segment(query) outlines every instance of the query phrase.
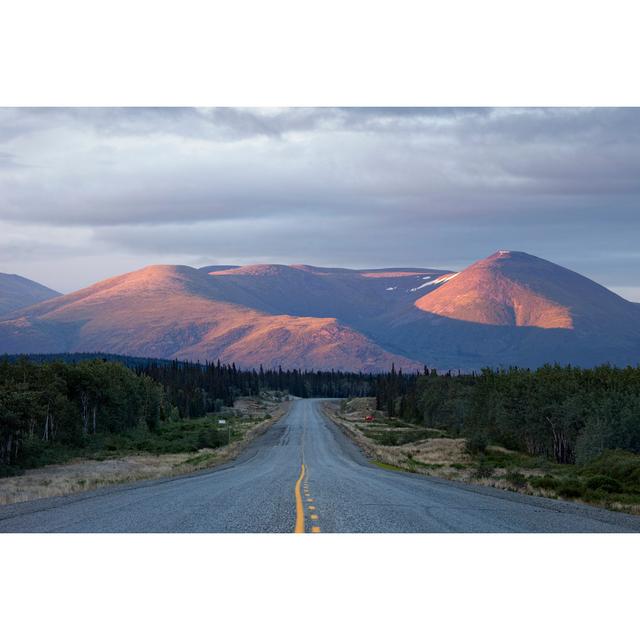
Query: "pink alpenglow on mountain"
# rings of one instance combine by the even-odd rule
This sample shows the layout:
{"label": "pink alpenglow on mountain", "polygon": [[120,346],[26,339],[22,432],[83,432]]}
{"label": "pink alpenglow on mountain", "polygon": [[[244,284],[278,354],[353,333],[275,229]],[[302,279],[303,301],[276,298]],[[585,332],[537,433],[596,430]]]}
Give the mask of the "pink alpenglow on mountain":
{"label": "pink alpenglow on mountain", "polygon": [[[458,272],[432,268],[394,267],[383,269],[352,269],[294,265],[210,266],[199,268],[165,265],[153,266],[105,280],[76,292],[47,300],[8,311],[0,321],[0,353],[105,352],[151,357],[230,361],[243,368],[270,367],[349,370],[370,372],[395,368],[411,371],[424,368],[475,370],[485,366],[539,366],[549,361],[587,366],[608,362],[623,365],[640,363],[640,305],[633,304],[587,278],[565,268],[526,253],[502,250]],[[0,300],[11,290],[0,281]]]}

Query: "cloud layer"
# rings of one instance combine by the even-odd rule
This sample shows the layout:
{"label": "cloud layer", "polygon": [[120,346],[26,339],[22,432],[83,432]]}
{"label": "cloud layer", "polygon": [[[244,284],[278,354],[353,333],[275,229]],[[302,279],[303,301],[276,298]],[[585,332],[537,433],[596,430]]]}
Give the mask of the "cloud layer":
{"label": "cloud layer", "polygon": [[520,249],[554,260],[640,300],[640,215],[640,109],[146,109],[0,109],[0,270],[18,272],[65,291],[150,262],[241,263],[261,261],[318,263],[345,266],[409,265],[459,268],[502,247]]}

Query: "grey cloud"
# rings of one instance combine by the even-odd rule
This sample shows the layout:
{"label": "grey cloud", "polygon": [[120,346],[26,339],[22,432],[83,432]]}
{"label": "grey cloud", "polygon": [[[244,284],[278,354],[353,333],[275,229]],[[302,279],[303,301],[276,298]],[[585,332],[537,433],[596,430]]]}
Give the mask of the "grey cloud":
{"label": "grey cloud", "polygon": [[[505,199],[549,194],[564,195],[636,193],[640,185],[640,154],[633,138],[640,119],[637,111],[609,110],[604,114],[591,110],[488,110],[296,109],[289,111],[161,109],[53,110],[50,124],[52,128],[39,151],[37,131],[29,144],[16,144],[11,152],[16,159],[21,152],[35,165],[31,178],[0,184],[5,218],[77,225],[123,222],[156,224],[178,219],[186,221],[321,211],[323,216],[341,217],[348,213],[450,215],[473,207],[480,214],[505,207]],[[30,109],[27,115],[18,112],[18,120],[45,121],[47,112]],[[78,138],[65,154],[56,153],[56,131],[61,146],[67,143],[66,131]],[[537,132],[548,119],[550,133],[542,140]],[[571,131],[562,137],[563,126]]]}
{"label": "grey cloud", "polygon": [[[32,225],[92,231],[91,242],[108,250],[154,258],[167,255],[249,262],[257,260],[320,262],[357,266],[382,266],[410,261],[415,265],[457,268],[502,246],[530,251],[624,286],[637,285],[638,257],[629,255],[630,246],[640,235],[640,109],[338,108],[325,109],[160,108],[128,109],[0,109],[0,221],[21,225],[27,235]],[[605,246],[608,262],[588,261]]]}

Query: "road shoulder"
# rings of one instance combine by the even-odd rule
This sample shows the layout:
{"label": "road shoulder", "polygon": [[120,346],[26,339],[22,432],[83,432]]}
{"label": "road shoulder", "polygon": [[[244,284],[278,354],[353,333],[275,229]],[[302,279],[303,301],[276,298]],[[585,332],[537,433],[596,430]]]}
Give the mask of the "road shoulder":
{"label": "road shoulder", "polygon": [[11,507],[20,504],[57,500],[70,496],[94,495],[99,492],[124,486],[137,486],[145,483],[189,477],[225,467],[234,462],[250,449],[255,440],[265,433],[288,413],[291,402],[284,402],[272,409],[270,417],[255,424],[244,431],[242,439],[215,449],[204,449],[194,453],[154,455],[150,454],[132,455],[100,461],[82,460],[30,470],[21,475],[0,479],[0,513],[4,513]]}

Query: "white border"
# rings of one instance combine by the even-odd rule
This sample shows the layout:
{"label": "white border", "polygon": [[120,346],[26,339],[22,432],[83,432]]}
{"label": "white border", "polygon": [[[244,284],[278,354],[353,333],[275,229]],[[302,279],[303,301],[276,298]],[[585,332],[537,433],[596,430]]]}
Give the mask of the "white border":
{"label": "white border", "polygon": [[16,640],[44,637],[52,639],[173,638],[215,637],[228,638],[405,638],[409,637],[518,639],[628,637],[635,625],[637,594],[634,585],[640,566],[636,535],[624,535],[364,535],[62,535],[2,535],[3,567],[0,594],[3,605],[3,636]]}
{"label": "white border", "polygon": [[[0,104],[4,106],[155,105],[287,106],[306,105],[551,105],[616,106],[639,105],[637,15],[636,2],[575,0],[523,2],[504,0],[428,2],[289,1],[249,2],[114,0],[107,2],[22,0],[2,8],[0,27]],[[639,559],[636,535],[454,536],[106,536],[2,535],[0,581],[4,634],[8,638],[131,638],[222,637],[395,638],[426,635],[436,638],[627,638],[633,629]]]}
{"label": "white border", "polygon": [[172,1],[160,0],[22,0],[2,7],[0,33],[0,104],[18,106],[148,105],[283,106],[389,105],[474,106],[607,106],[638,105],[638,4],[629,0],[482,0],[394,0],[326,0],[314,3],[297,0]]}

